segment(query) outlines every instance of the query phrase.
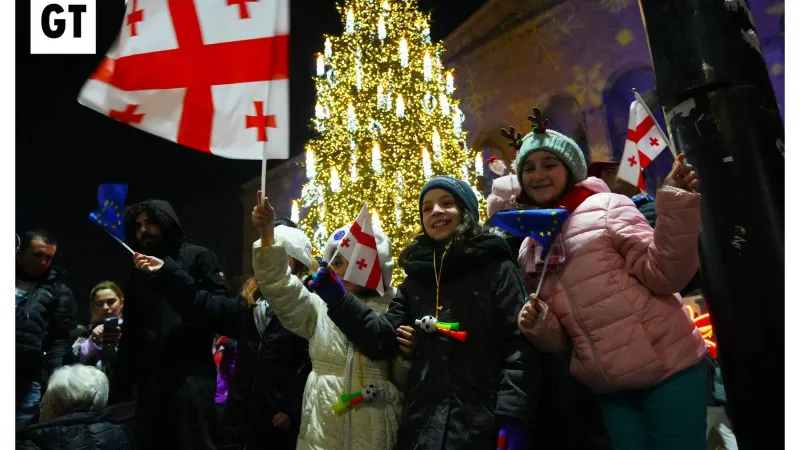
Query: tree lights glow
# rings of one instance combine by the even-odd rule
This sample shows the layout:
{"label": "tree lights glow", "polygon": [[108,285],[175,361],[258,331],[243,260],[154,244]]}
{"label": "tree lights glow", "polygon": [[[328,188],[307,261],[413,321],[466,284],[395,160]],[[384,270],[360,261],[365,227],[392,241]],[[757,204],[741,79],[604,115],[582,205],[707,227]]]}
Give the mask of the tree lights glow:
{"label": "tree lights glow", "polygon": [[[317,56],[317,66],[325,71],[315,79],[318,100],[312,124],[320,135],[306,146],[306,181],[299,206],[300,226],[312,240],[316,254],[320,254],[328,238],[327,233],[354,220],[364,202],[368,200],[374,226],[379,226],[391,239],[393,257],[397,256],[419,227],[417,197],[425,181],[435,174],[454,175],[475,184],[480,157],[475,151],[463,148],[458,142],[466,142],[466,133],[462,129],[463,115],[458,108],[458,101],[449,95],[455,88],[453,72],[442,66],[439,56],[444,50],[442,44],[430,41],[428,15],[417,11],[417,0],[345,0],[337,6],[346,31],[340,36],[326,36],[323,53]],[[395,271],[395,284],[403,278],[402,271]],[[330,81],[335,71],[336,81]]]}

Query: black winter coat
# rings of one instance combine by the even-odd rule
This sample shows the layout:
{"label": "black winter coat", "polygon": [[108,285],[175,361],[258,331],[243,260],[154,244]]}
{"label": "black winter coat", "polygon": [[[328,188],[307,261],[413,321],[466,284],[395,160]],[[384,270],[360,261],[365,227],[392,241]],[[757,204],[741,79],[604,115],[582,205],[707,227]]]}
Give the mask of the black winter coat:
{"label": "black winter coat", "polygon": [[35,288],[29,291],[24,299],[16,306],[15,315],[16,326],[15,353],[16,382],[29,385],[31,381],[43,381],[42,370],[48,376],[57,368],[62,366],[71,349],[70,333],[75,323],[74,319],[76,307],[71,290],[61,282],[64,274],[62,270],[51,267],[37,282]]}
{"label": "black winter coat", "polygon": [[[528,424],[532,421],[537,399],[540,377],[539,354],[521,335],[517,325],[517,316],[526,299],[525,290],[516,261],[504,240],[497,235],[483,234],[471,242],[476,250],[470,254],[449,252],[441,263],[442,250],[436,251],[437,267],[442,269],[439,296],[439,321],[460,323],[460,330],[468,332],[465,343],[439,333],[426,333],[418,329],[413,363],[406,386],[405,403],[396,449],[473,449],[488,450],[496,448],[499,427],[504,423]],[[433,249],[421,245],[413,254],[404,268],[407,276],[386,314],[378,316],[351,294],[346,295],[342,305],[329,307],[329,316],[356,346],[370,359],[385,359],[393,356],[398,350],[394,330],[401,325],[414,325],[414,321],[428,315],[435,315],[437,289],[433,266]]]}
{"label": "black winter coat", "polygon": [[65,415],[46,422],[30,425],[18,433],[16,445],[17,450],[82,450],[86,449],[105,450],[126,450],[132,448],[123,425],[109,422],[103,413],[95,412],[88,412]]}
{"label": "black winter coat", "polygon": [[[125,285],[125,315],[116,360],[110,371],[112,403],[127,399],[133,385],[137,386],[136,439],[139,448],[197,450],[214,449],[213,437],[216,432],[216,414],[214,406],[214,396],[216,388],[216,371],[211,350],[213,332],[207,323],[183,319],[170,305],[169,293],[160,288],[149,275],[134,269],[129,276]],[[172,258],[204,289],[223,295],[229,293],[216,257],[209,249],[186,243],[178,219],[170,205],[162,200],[152,200],[144,203],[159,214],[172,220],[170,232],[164,234],[175,240],[164,245],[164,253],[155,256]],[[136,226],[126,218],[126,229],[133,230]]]}
{"label": "black winter coat", "polygon": [[[285,329],[274,315],[263,336],[259,335],[252,310],[242,298],[233,299],[206,291],[198,290],[198,284],[170,258],[166,258],[164,266],[154,275],[161,287],[169,293],[170,305],[185,318],[205,323],[215,332],[237,340],[238,344],[235,373],[230,384],[230,391],[225,409],[224,422],[249,449],[294,449],[300,424],[303,393],[306,379],[311,369],[307,341]],[[286,413],[290,418],[291,425],[289,429],[274,428],[272,422],[273,416],[280,412]]]}

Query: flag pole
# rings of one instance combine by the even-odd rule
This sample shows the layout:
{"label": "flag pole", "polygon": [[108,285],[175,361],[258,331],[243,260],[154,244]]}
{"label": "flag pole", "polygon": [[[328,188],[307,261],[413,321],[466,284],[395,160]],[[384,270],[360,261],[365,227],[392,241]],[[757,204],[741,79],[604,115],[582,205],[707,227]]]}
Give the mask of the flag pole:
{"label": "flag pole", "polygon": [[[264,140],[262,147],[261,185],[260,183],[262,195],[259,201],[262,205],[266,196],[265,186],[266,182],[267,165],[268,157],[268,149],[267,151],[268,140]],[[274,25],[273,32],[277,31],[279,21],[277,7],[278,2],[272,2],[273,9],[272,7],[270,16],[274,18]],[[268,114],[269,108],[270,83],[266,83],[266,90],[264,98],[264,108],[265,114]],[[271,55],[274,55],[275,39],[271,39],[272,49]]]}
{"label": "flag pole", "polygon": [[667,145],[673,155],[674,159],[679,158],[671,142],[661,127],[653,114],[642,97],[636,89],[637,88],[630,88],[635,97],[637,101],[639,101],[653,121],[654,124],[661,137]]}
{"label": "flag pole", "polygon": [[127,244],[105,228],[103,228],[104,231],[118,242],[127,250],[133,255],[135,254],[134,250],[131,249]]}
{"label": "flag pole", "polygon": [[546,273],[547,268],[549,263],[549,259],[552,248],[552,242],[550,247],[547,251],[545,258],[545,262],[542,271],[542,273],[539,279],[536,290],[533,296],[538,299],[539,298],[539,294],[541,290]]}

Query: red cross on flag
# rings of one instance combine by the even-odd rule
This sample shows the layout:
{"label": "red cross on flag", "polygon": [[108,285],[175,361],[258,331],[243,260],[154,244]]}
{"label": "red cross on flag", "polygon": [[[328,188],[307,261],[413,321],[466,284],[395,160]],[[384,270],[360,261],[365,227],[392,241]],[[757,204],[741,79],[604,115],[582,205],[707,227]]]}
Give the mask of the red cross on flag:
{"label": "red cross on flag", "polygon": [[287,158],[289,154],[289,91],[288,68],[289,0],[129,0],[121,31],[105,58],[83,87],[78,99],[81,104],[119,121],[190,148],[224,157],[238,159]]}
{"label": "red cross on flag", "polygon": [[655,120],[641,101],[637,99],[631,103],[627,137],[617,176],[621,179],[644,190],[645,186],[642,172],[667,146],[667,140],[662,134]]}
{"label": "red cross on flag", "polygon": [[346,235],[340,242],[337,251],[349,261],[348,267],[343,277],[344,280],[377,292],[382,296],[384,292],[381,265],[378,255],[376,242],[367,204],[365,203],[362,209]]}

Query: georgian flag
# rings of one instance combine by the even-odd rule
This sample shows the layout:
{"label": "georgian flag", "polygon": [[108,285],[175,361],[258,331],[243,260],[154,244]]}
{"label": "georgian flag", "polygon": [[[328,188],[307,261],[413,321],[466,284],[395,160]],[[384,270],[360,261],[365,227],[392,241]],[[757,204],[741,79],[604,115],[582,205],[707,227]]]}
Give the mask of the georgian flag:
{"label": "georgian flag", "polygon": [[289,156],[288,42],[289,34],[289,0],[129,0],[120,33],[106,56],[81,90],[78,100],[81,104],[121,122],[193,149],[229,158],[258,160],[264,155],[278,160]]}
{"label": "georgian flag", "polygon": [[384,292],[381,265],[378,255],[376,242],[366,202],[344,238],[340,241],[337,250],[350,262],[342,279],[377,292],[382,296]]}
{"label": "georgian flag", "polygon": [[627,137],[617,176],[621,179],[644,190],[645,186],[642,172],[667,146],[666,138],[661,134],[654,118],[650,115],[645,107],[636,99],[631,104]]}

